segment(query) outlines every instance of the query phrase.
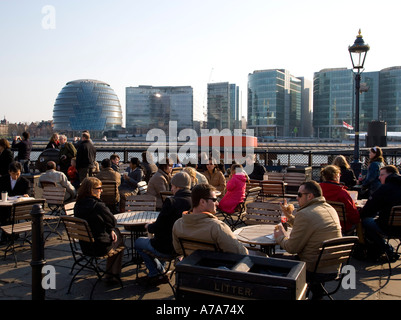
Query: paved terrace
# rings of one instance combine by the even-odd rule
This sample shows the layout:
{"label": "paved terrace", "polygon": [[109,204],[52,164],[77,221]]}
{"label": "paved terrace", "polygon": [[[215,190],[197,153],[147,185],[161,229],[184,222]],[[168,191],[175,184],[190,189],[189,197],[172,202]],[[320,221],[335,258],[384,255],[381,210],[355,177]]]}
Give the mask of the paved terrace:
{"label": "paved terrace", "polygon": [[[333,297],[337,300],[401,300],[401,259],[392,264],[393,274],[389,277],[388,263],[375,263],[351,259],[351,264],[356,268],[356,289],[345,290],[341,288]],[[52,236],[46,241],[45,250],[45,257],[47,264],[55,267],[56,273],[56,289],[50,289],[46,291],[46,300],[89,300],[89,296],[95,276],[85,280],[79,280],[74,283],[70,294],[67,294],[68,286],[71,278],[70,271],[73,261],[65,232],[61,241],[57,236]],[[3,259],[3,245],[0,249],[1,254],[0,263],[0,300],[32,300],[31,277],[31,252],[27,246],[18,251],[18,267],[14,268],[14,261],[12,256],[7,256],[6,260]],[[95,300],[161,300],[159,304],[163,300],[175,300],[168,283],[158,287],[146,288],[136,284],[136,266],[132,265],[123,269],[122,278],[124,289],[117,285],[108,285],[104,283],[98,283],[93,298]],[[138,276],[145,276],[143,265]],[[129,257],[123,257],[125,261]],[[173,284],[175,280],[173,276]]]}

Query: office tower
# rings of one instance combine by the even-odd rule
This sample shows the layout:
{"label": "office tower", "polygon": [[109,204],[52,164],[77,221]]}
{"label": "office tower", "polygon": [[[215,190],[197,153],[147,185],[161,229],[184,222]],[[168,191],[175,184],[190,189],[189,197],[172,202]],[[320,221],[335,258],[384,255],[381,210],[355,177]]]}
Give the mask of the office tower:
{"label": "office tower", "polygon": [[69,82],[65,85],[58,95],[55,102],[53,113],[54,131],[77,131],[88,130],[93,134],[101,135],[104,130],[116,130],[121,129],[122,123],[122,112],[119,100],[113,89],[106,83],[95,80],[84,79]]}
{"label": "office tower", "polygon": [[385,121],[387,124],[387,131],[397,132],[401,132],[401,67],[398,66],[384,69],[379,72],[380,81],[379,88],[379,120]]}
{"label": "office tower", "polygon": [[184,129],[193,129],[193,88],[189,86],[179,86],[175,87],[169,86],[156,87],[150,86],[140,86],[136,87],[126,87],[126,129],[134,134],[145,134],[152,129],[161,129],[168,134],[169,124],[170,121],[177,121],[178,132]]}
{"label": "office tower", "polygon": [[227,82],[223,82],[219,83],[209,83],[207,86],[207,129],[217,129],[220,131],[224,129],[228,129],[232,131],[240,128],[239,119],[240,121],[239,108],[239,87],[234,84],[230,84]]}
{"label": "office tower", "polygon": [[273,69],[269,70],[260,70],[248,75],[248,128],[254,130],[255,136],[268,139],[280,137],[294,137],[299,136],[299,132],[301,121],[301,109],[302,99],[301,86],[302,88],[301,80],[291,75],[288,70],[280,69]]}

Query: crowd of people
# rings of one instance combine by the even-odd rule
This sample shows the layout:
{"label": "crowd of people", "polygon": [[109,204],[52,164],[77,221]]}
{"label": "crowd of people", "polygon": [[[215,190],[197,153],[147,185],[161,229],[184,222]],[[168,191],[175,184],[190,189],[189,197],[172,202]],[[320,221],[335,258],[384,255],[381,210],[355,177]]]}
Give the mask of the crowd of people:
{"label": "crowd of people", "polygon": [[[229,227],[215,216],[218,211],[233,213],[239,204],[244,201],[246,186],[250,179],[263,180],[266,173],[265,167],[256,161],[254,156],[248,157],[245,165],[253,166],[253,171],[248,175],[241,164],[233,163],[226,174],[223,167],[211,157],[198,164],[191,163],[184,165],[170,158],[160,159],[156,165],[149,152],[143,152],[141,160],[133,156],[124,172],[120,169],[120,157],[116,154],[102,160],[99,167],[96,160],[96,149],[89,134],[86,130],[75,144],[67,142],[67,136],[54,134],[45,148],[56,148],[60,150],[59,162],[48,161],[46,171],[39,179],[39,188],[44,181],[52,182],[67,189],[65,201],[76,201],[74,215],[89,221],[96,243],[90,246],[83,244],[83,251],[105,254],[122,243],[121,236],[117,230],[114,214],[125,211],[125,201],[129,196],[138,194],[138,184],[144,180],[147,184],[147,194],[155,196],[157,209],[160,213],[156,221],[144,227],[153,237],[139,237],[135,243],[135,248],[146,264],[148,275],[138,280],[140,284],[155,285],[168,281],[165,276],[161,276],[164,266],[158,258],[170,258],[182,253],[179,241],[179,237],[188,237],[201,241],[215,242],[221,251],[248,254],[246,247],[238,241]],[[358,227],[364,230],[359,245],[363,250],[366,259],[379,259],[385,254],[391,262],[400,258],[386,240],[389,215],[392,207],[401,204],[401,176],[395,166],[385,164],[381,148],[373,146],[370,150],[366,175],[357,178],[344,156],[335,157],[333,163],[322,168],[320,181],[306,181],[299,187],[297,198],[299,208],[295,211],[284,202],[281,207],[292,229],[290,238],[282,226],[278,225],[274,235],[278,244],[289,253],[306,263],[307,277],[312,271],[317,258],[316,253],[322,241],[354,233]],[[24,133],[22,138],[16,137],[11,146],[19,151],[15,162],[10,149],[10,145],[6,139],[0,139],[0,188],[12,195],[23,195],[28,193],[29,183],[21,174],[29,163],[29,152],[33,148],[28,133]],[[118,189],[113,209],[101,202],[102,182],[114,180]],[[366,204],[362,209],[358,209],[348,190],[356,187],[367,193],[368,197]],[[346,213],[346,223],[342,224],[335,209],[327,201],[344,202]],[[113,273],[118,274],[121,270],[122,255],[113,256]],[[160,194],[164,191],[170,191],[172,196],[163,201]],[[319,269],[319,273],[331,275],[336,269]],[[314,297],[322,296],[318,288],[314,288]],[[183,168],[172,176],[173,167]],[[1,215],[3,223],[7,223],[7,215]]]}

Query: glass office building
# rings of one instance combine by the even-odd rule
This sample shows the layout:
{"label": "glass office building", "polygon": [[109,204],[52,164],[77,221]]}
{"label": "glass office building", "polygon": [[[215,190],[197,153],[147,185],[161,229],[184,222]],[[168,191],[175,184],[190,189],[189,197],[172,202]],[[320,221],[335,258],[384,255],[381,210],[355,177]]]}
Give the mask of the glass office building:
{"label": "glass office building", "polygon": [[224,129],[234,130],[239,128],[239,87],[234,84],[230,84],[226,81],[221,83],[209,83],[207,86],[207,127],[209,130],[213,129],[217,129],[220,131]]}
{"label": "glass office building", "polygon": [[122,112],[119,100],[113,89],[106,83],[100,81],[84,79],[68,82],[58,95],[56,99],[53,111],[54,131],[79,131],[88,130],[92,133],[96,133],[100,134],[107,130],[119,130],[122,126]]}
{"label": "glass office building", "polygon": [[352,69],[338,68],[336,69],[324,69],[314,74],[313,105],[313,119],[314,135],[319,138],[345,138],[348,129],[343,126],[343,121],[354,126],[354,79]]}
{"label": "glass office building", "polygon": [[297,136],[301,121],[301,106],[302,102],[301,85],[301,80],[291,75],[287,70],[279,69],[265,70],[256,71],[248,75],[248,128],[253,129],[256,136],[263,138],[269,138]]}
{"label": "glass office building", "polygon": [[385,121],[387,124],[387,131],[397,132],[401,132],[401,67],[391,67],[380,71],[379,100],[379,120]]}
{"label": "glass office building", "polygon": [[128,131],[134,134],[147,134],[150,129],[161,129],[168,134],[169,125],[169,121],[176,121],[178,133],[184,129],[193,129],[193,88],[189,86],[168,87],[168,86],[157,87],[149,86],[141,86],[137,87],[126,87],[126,127]]}

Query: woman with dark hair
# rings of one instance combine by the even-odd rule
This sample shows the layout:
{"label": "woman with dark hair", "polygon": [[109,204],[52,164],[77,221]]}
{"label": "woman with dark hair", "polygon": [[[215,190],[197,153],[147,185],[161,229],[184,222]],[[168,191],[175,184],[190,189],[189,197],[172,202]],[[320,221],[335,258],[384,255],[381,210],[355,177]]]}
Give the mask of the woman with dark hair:
{"label": "woman with dark hair", "polygon": [[[94,243],[80,241],[81,248],[84,254],[102,256],[111,252],[123,244],[122,238],[120,233],[116,226],[116,219],[106,205],[99,199],[102,191],[102,184],[100,180],[94,177],[89,177],[84,179],[78,191],[76,203],[74,209],[74,216],[86,220],[88,223],[95,241]],[[123,254],[123,250],[120,253],[107,259],[107,263],[106,270],[116,276],[120,276]]]}
{"label": "woman with dark hair", "polygon": [[372,195],[381,185],[379,178],[380,172],[380,168],[384,166],[384,161],[382,149],[376,146],[371,148],[369,154],[369,162],[368,169],[366,177],[362,180],[361,185],[362,183],[362,189],[369,190],[369,195]]}
{"label": "woman with dark hair", "polygon": [[5,176],[3,175],[8,175],[8,169],[11,162],[13,162],[13,154],[10,147],[10,143],[6,139],[2,138],[1,140],[0,138],[0,177]]}
{"label": "woman with dark hair", "polygon": [[148,185],[147,193],[156,197],[156,206],[158,210],[161,210],[163,203],[160,192],[165,191],[170,191],[171,178],[171,174],[173,166],[172,160],[168,158],[164,159],[161,159],[158,164],[158,170],[150,179]]}
{"label": "woman with dark hair", "polygon": [[244,171],[242,165],[238,164],[232,164],[230,171],[230,176],[226,186],[227,191],[224,196],[218,204],[218,208],[222,211],[230,214],[235,212],[235,210],[239,203],[243,202],[245,198],[246,184],[249,180],[248,176]]}
{"label": "woman with dark hair", "polygon": [[221,192],[221,195],[223,195],[225,191],[226,186],[226,182],[225,178],[223,174],[218,168],[218,167],[213,158],[210,158],[209,161],[206,166],[207,170],[203,173],[207,179],[209,184],[215,187],[217,191]]}

